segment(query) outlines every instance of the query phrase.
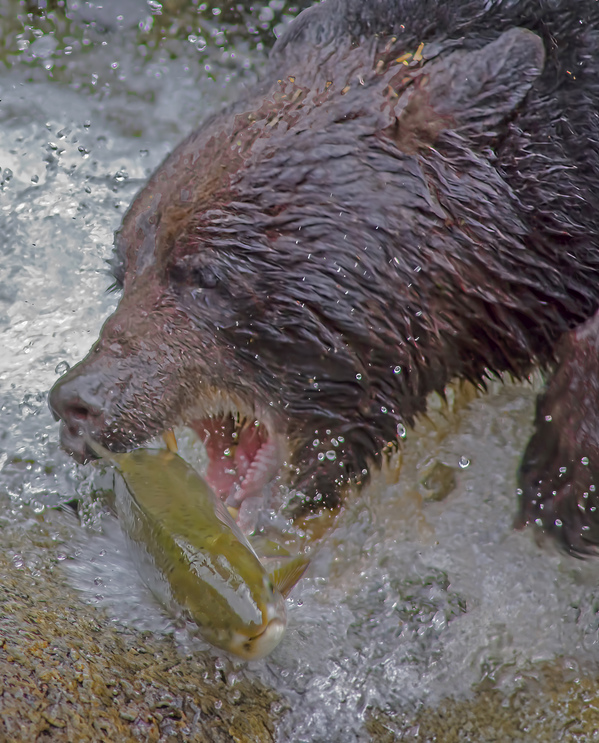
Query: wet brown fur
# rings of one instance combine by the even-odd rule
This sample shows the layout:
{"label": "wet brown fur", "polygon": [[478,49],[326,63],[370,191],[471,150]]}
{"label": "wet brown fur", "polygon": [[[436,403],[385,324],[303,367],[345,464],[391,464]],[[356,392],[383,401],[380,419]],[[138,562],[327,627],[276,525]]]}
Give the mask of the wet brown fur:
{"label": "wet brown fur", "polygon": [[[114,450],[128,448],[189,417],[194,407],[218,406],[219,391],[287,437],[292,446],[291,484],[310,502],[335,504],[340,487],[351,478],[361,480],[402,426],[424,411],[427,394],[458,376],[481,385],[488,376],[505,372],[522,379],[537,365],[550,366],[559,337],[593,315],[598,305],[599,227],[594,200],[599,190],[599,64],[596,60],[599,12],[592,0],[440,3],[426,0],[329,0],[299,16],[276,46],[264,82],[239,103],[208,120],[165,160],[133,203],[116,238],[115,275],[125,290],[121,302],[90,355],[59,382],[50,399],[55,413],[64,420],[63,444],[82,460],[87,456],[81,441],[88,434]],[[578,553],[599,540],[595,517],[587,510],[563,538]],[[523,503],[527,520],[539,475],[529,472]],[[541,519],[552,530],[556,511],[547,506]]]}

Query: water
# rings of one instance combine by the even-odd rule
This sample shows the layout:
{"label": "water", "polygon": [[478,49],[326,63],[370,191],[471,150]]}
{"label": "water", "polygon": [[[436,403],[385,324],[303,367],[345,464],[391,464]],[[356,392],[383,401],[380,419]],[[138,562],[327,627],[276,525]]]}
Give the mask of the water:
{"label": "water", "polygon": [[[0,489],[2,547],[18,567],[34,573],[41,561],[54,560],[83,597],[116,622],[173,636],[185,651],[214,653],[158,607],[135,573],[117,522],[93,490],[111,487],[111,475],[75,465],[58,447],[58,429],[47,408],[46,393],[59,374],[85,354],[116,301],[104,263],[111,253],[112,234],[132,197],[158,162],[205,114],[251,84],[265,57],[264,45],[290,14],[284,2],[261,3],[244,19],[210,6],[198,15],[192,5],[170,18],[153,2],[104,3],[101,12],[92,5],[69,3],[70,16],[25,15],[21,5],[0,0],[4,68],[0,76],[0,229],[3,239],[0,267]],[[463,402],[444,414],[440,407],[408,434],[398,483],[393,464],[347,506],[290,600],[287,638],[268,659],[247,665],[233,663],[233,672],[259,678],[276,689],[289,706],[278,730],[279,741],[368,740],[363,723],[372,710],[399,711],[437,704],[449,694],[465,695],[484,678],[508,693],[523,670],[561,655],[595,663],[599,657],[599,598],[594,562],[579,562],[557,553],[550,545],[538,545],[530,531],[512,531],[516,503],[514,474],[531,428],[535,386],[496,385],[488,396]],[[51,508],[76,498],[82,502],[80,517]],[[190,458],[203,456],[196,444],[183,440],[185,454]]]}

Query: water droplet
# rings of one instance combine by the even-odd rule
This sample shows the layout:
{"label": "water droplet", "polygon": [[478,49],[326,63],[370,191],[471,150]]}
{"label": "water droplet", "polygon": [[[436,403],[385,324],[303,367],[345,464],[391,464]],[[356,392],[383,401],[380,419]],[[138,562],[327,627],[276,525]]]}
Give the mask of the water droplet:
{"label": "water droplet", "polygon": [[563,525],[563,521],[562,523],[561,519],[555,519],[555,523],[554,521],[555,526],[560,527]]}
{"label": "water droplet", "polygon": [[407,432],[405,427],[402,423],[398,423],[397,426],[397,434],[400,439],[405,439],[407,435]]}
{"label": "water droplet", "polygon": [[18,568],[22,568],[24,564],[23,556],[19,554],[15,554],[12,559],[12,562],[14,566]]}
{"label": "water droplet", "polygon": [[394,374],[398,374],[401,373],[402,369],[400,365],[394,367],[393,372]]}
{"label": "water droplet", "polygon": [[582,457],[581,462],[584,466],[587,466],[589,463],[589,458],[585,456],[586,457]]}
{"label": "water droplet", "polygon": [[380,409],[383,414],[386,414],[388,412],[386,407],[382,405]]}
{"label": "water droplet", "polygon": [[357,373],[356,376],[356,378],[359,382],[362,378],[362,377],[361,373]]}
{"label": "water droplet", "polygon": [[60,361],[55,368],[55,372],[56,374],[61,376],[70,370],[70,365],[65,361]]}
{"label": "water droplet", "polygon": [[319,452],[317,456],[319,461],[323,461],[325,457],[325,454],[321,452]]}
{"label": "water droplet", "polygon": [[335,461],[337,457],[336,452],[333,450],[328,450],[326,453],[326,458],[330,461]]}
{"label": "water droplet", "polygon": [[461,469],[465,469],[466,468],[470,465],[470,461],[467,457],[463,456],[461,456],[458,461],[458,465]]}
{"label": "water droplet", "polygon": [[221,709],[222,707],[222,701],[218,699],[216,701],[215,699],[214,705],[215,709]]}
{"label": "water droplet", "polygon": [[319,444],[320,442],[318,438],[317,438],[313,440],[312,445],[316,448]]}
{"label": "water droplet", "polygon": [[547,422],[551,422],[552,420],[552,416],[550,415],[546,415],[545,417],[545,421]]}
{"label": "water droplet", "polygon": [[37,514],[42,513],[45,509],[45,505],[36,501],[34,501],[30,504],[32,505],[32,510]]}
{"label": "water droplet", "polygon": [[65,553],[60,552],[58,553],[57,553],[56,557],[58,561],[62,561],[66,560],[67,556]]}

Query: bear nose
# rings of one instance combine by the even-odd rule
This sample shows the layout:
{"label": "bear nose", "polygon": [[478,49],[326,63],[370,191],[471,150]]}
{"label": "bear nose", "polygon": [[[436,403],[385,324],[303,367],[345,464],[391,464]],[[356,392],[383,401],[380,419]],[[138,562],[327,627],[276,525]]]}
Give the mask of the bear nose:
{"label": "bear nose", "polygon": [[49,399],[49,406],[56,420],[62,420],[73,432],[93,420],[97,420],[101,413],[101,408],[93,393],[92,386],[86,376],[79,375],[69,378],[70,374],[65,376],[56,382],[50,392]]}

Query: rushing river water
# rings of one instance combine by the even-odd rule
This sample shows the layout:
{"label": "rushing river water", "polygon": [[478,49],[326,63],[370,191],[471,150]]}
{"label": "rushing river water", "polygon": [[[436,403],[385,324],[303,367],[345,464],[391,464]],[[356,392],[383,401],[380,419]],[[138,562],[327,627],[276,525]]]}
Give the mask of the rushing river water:
{"label": "rushing river water", "polygon": [[[138,579],[117,523],[93,492],[111,484],[92,467],[79,467],[58,448],[58,428],[47,408],[46,394],[56,377],[85,354],[116,301],[105,266],[115,231],[131,198],[164,155],[209,112],[253,82],[265,58],[264,47],[297,10],[283,0],[259,3],[245,17],[216,7],[181,2],[181,13],[163,11],[158,2],[67,3],[57,3],[54,13],[26,13],[36,5],[0,0],[1,61],[0,84],[0,385],[0,525],[14,566],[34,573],[45,560],[54,560],[83,598],[116,621],[158,633],[174,633],[184,652],[213,653],[163,613]],[[275,689],[290,707],[277,732],[281,741],[365,740],[364,720],[371,709],[397,714],[422,704],[435,705],[447,695],[463,696],[485,678],[505,690],[519,682],[523,672],[557,656],[593,663],[599,658],[599,599],[595,562],[579,562],[535,541],[533,533],[512,531],[516,509],[515,470],[531,429],[535,387],[493,384],[487,396],[468,399],[461,392],[447,410],[440,406],[408,436],[398,481],[395,461],[350,503],[316,553],[308,573],[291,595],[287,636],[266,661],[235,665],[237,672],[258,678]],[[27,537],[51,507],[77,499],[81,504],[78,522],[66,509],[52,538],[57,548],[47,553]],[[183,437],[183,450],[188,458],[202,457],[201,448]]]}

